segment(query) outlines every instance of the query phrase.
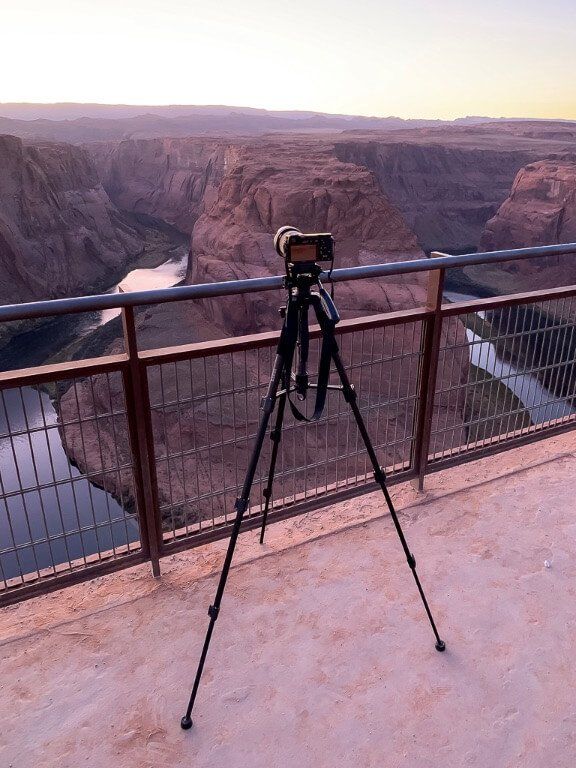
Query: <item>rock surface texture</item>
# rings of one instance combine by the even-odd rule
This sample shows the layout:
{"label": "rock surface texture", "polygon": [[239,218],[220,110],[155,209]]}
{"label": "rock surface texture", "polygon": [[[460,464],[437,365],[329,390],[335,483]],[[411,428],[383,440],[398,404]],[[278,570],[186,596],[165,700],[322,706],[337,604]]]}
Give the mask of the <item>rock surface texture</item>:
{"label": "rock surface texture", "polygon": [[28,146],[13,136],[0,136],[0,302],[16,302],[88,293],[96,286],[103,287],[118,270],[143,250],[141,234],[133,228],[110,200],[101,183],[90,159],[83,149],[69,145],[51,144]]}
{"label": "rock surface texture", "polygon": [[[493,218],[488,221],[481,240],[481,249],[492,250],[576,242],[576,159],[562,160],[545,160],[526,165],[517,175],[510,194]],[[576,253],[507,263],[500,268],[505,272],[505,286],[510,290],[520,288],[527,290],[576,284]],[[473,273],[482,276],[496,288],[497,275],[479,265]]]}
{"label": "rock surface texture", "polygon": [[104,185],[110,197],[119,208],[137,213],[143,213],[166,221],[186,233],[191,233],[194,223],[206,202],[212,200],[223,173],[226,142],[216,139],[178,139],[162,138],[147,140],[126,140],[119,143],[92,144],[87,147],[97,167]]}

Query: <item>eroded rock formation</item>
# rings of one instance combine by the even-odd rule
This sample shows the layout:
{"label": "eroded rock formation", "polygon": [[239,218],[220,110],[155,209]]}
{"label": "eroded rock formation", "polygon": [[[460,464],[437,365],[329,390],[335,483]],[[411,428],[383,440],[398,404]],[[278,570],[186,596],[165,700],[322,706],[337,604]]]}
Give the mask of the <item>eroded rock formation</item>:
{"label": "eroded rock formation", "polygon": [[[272,234],[284,223],[293,223],[305,231],[331,231],[337,241],[337,265],[348,266],[421,256],[415,235],[407,226],[401,214],[379,189],[373,174],[365,168],[338,160],[331,145],[314,143],[296,148],[290,143],[271,142],[265,146],[230,147],[226,154],[227,168],[213,205],[207,206],[194,227],[191,244],[193,283],[278,274],[284,267],[272,244]],[[383,311],[416,305],[420,298],[421,278],[412,276],[409,281],[402,278],[355,285],[342,285],[339,289],[339,302],[344,310]],[[222,327],[244,332],[273,327],[277,324],[273,311],[265,297],[247,295],[231,301],[211,301],[209,312],[212,319]]]}
{"label": "eroded rock formation", "polygon": [[141,234],[133,228],[110,201],[85,150],[69,145],[50,144],[28,147],[15,137],[3,136],[0,140],[0,228],[2,269],[0,273],[0,291],[3,299],[48,298],[76,293],[87,293],[143,249]]}
{"label": "eroded rock formation", "polygon": [[105,188],[113,201],[120,209],[147,214],[166,221],[189,235],[205,203],[209,204],[215,195],[224,171],[225,141],[214,139],[177,139],[163,138],[147,140],[128,140],[117,143],[88,145],[87,149],[94,160]]}
{"label": "eroded rock formation", "polygon": [[[109,199],[86,152],[80,148],[62,144],[25,145],[21,140],[11,136],[0,136],[0,302],[11,303],[89,293],[108,286],[125,265],[143,250],[143,237]],[[12,329],[4,328],[1,338],[6,338]]]}
{"label": "eroded rock formation", "polygon": [[[510,194],[493,218],[488,221],[480,243],[483,250],[492,250],[576,242],[576,159],[560,160],[544,160],[526,165],[517,175]],[[510,262],[499,266],[498,270],[479,266],[469,270],[470,274],[483,281],[497,291],[526,290],[576,284],[576,254],[570,254]]]}
{"label": "eroded rock formation", "polygon": [[[190,280],[200,282],[275,274],[282,270],[282,262],[271,246],[274,230],[288,222],[312,231],[331,230],[337,240],[338,265],[364,264],[393,259],[410,259],[421,255],[415,236],[396,207],[385,197],[372,171],[337,159],[332,143],[298,143],[299,153],[290,142],[271,140],[263,145],[228,145],[223,156],[223,176],[215,197],[205,201],[192,230]],[[159,498],[166,526],[197,525],[202,520],[231,509],[259,416],[259,401],[269,377],[269,359],[252,351],[179,367],[171,364],[150,373],[151,401],[172,404],[152,410]],[[420,346],[419,325],[344,342],[344,357],[364,372],[359,395],[368,419],[379,413],[374,435],[384,464],[406,464],[412,445],[402,437],[412,431]],[[142,348],[278,328],[277,308],[284,295],[252,294],[194,305],[149,309],[137,319]],[[80,383],[63,397],[64,440],[78,464],[101,474],[101,484],[122,499],[129,493],[127,481],[106,470],[113,454],[101,453],[92,415],[110,408],[109,381],[98,376],[92,384]],[[369,314],[421,305],[426,300],[422,277],[413,276],[338,285],[337,302],[344,316]],[[283,448],[285,467],[302,467],[291,475],[291,495],[297,495],[316,481],[305,467],[314,465],[327,449],[339,456],[350,450],[349,439],[355,440],[355,430],[346,417],[339,426],[291,430]],[[455,442],[463,438],[462,403],[438,398],[434,422],[450,429]],[[467,354],[462,344],[444,369],[461,378],[467,375]],[[346,469],[332,462],[320,482],[337,482],[338,473],[358,471],[346,461]],[[120,451],[128,455],[125,431],[117,429]],[[451,343],[463,336],[463,328],[450,325]],[[100,433],[105,429],[111,442],[113,425],[99,420]],[[223,488],[227,491],[204,502],[198,497]],[[221,398],[205,395],[225,390],[238,393]],[[372,360],[385,358],[391,362],[369,365]],[[119,390],[111,394],[114,402],[122,396]]]}
{"label": "eroded rock formation", "polygon": [[485,223],[495,212],[508,193],[515,174],[531,157],[526,151],[417,143],[407,141],[392,143],[383,137],[378,140],[338,142],[336,146],[339,158],[364,165],[373,171],[380,186],[403,214],[408,224],[417,235],[421,247],[427,250],[443,248],[449,251],[473,248],[478,244]]}

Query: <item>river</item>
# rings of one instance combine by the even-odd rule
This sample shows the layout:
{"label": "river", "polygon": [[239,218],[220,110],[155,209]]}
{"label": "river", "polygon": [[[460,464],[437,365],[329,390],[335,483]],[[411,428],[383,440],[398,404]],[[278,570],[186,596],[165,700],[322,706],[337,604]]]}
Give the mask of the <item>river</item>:
{"label": "river", "polygon": [[[68,459],[63,447],[58,426],[58,415],[48,394],[42,389],[25,386],[0,392],[0,579],[8,579],[23,574],[133,542],[140,538],[137,522],[110,494],[94,486]],[[55,322],[38,330],[18,335],[2,352],[3,368],[17,368],[40,364],[52,354],[56,346],[80,339],[120,314],[120,310],[108,310],[82,319],[72,325]],[[187,265],[187,247],[175,249],[168,260],[156,267],[131,270],[109,293],[169,287],[178,283],[185,277]]]}
{"label": "river", "polygon": [[[508,388],[518,399],[527,411],[533,425],[568,416],[576,412],[574,406],[567,400],[559,397],[543,386],[535,376],[523,373],[517,368],[499,357],[495,345],[483,339],[467,327],[466,333],[470,346],[470,360],[473,365],[484,370]],[[476,300],[475,296],[450,292],[445,292],[444,297],[451,302]],[[481,319],[486,320],[485,312],[481,311],[476,313]]]}

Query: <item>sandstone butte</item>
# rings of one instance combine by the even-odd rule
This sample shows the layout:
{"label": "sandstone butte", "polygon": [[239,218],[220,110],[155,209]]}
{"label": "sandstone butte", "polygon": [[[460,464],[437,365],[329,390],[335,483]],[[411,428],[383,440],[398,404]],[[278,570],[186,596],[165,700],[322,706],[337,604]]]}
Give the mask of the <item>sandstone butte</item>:
{"label": "sandstone butte", "polygon": [[[491,250],[576,242],[576,159],[549,159],[528,164],[519,171],[514,181],[510,194],[486,225],[480,245],[483,250]],[[535,287],[546,288],[576,284],[576,253],[539,259],[505,263],[501,269],[505,274],[505,284],[512,290],[531,290]],[[498,275],[492,270],[478,268],[469,272],[493,286],[502,288],[502,274]]]}

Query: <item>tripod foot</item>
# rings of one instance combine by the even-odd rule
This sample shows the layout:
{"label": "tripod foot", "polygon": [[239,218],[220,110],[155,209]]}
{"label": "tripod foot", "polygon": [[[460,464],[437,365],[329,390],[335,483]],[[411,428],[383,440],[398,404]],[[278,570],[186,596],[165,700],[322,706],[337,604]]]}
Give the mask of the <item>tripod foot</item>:
{"label": "tripod foot", "polygon": [[446,650],[446,645],[444,641],[442,640],[438,640],[435,645],[435,647],[438,652],[442,652]]}
{"label": "tripod foot", "polygon": [[190,716],[183,716],[181,720],[181,728],[184,730],[189,730],[192,726],[193,722]]}

